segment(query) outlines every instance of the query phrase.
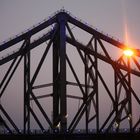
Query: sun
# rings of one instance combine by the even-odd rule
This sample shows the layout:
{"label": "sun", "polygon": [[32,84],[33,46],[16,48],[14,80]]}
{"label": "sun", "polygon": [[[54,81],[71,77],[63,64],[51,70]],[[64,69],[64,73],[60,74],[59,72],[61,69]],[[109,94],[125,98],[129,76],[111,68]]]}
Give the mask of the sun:
{"label": "sun", "polygon": [[125,49],[123,53],[124,53],[124,55],[128,57],[132,57],[134,53],[132,49]]}

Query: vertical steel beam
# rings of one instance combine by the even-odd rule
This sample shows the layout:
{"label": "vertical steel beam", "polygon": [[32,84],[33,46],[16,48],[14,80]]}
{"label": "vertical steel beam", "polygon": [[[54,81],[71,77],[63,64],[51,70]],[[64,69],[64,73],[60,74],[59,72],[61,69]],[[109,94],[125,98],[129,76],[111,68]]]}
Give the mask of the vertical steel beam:
{"label": "vertical steel beam", "polygon": [[53,45],[53,126],[55,129],[58,125],[60,120],[59,119],[59,35],[57,34],[58,35],[54,38]]}
{"label": "vertical steel beam", "polygon": [[[97,134],[99,131],[99,99],[98,86],[98,66],[97,55],[94,56],[95,60],[95,86],[96,100],[96,124]],[[99,53],[98,52],[97,45],[97,40],[95,37],[94,44],[95,50],[95,54]]]}
{"label": "vertical steel beam", "polygon": [[61,123],[60,121],[61,127],[61,132],[65,132],[67,128],[67,108],[66,93],[66,26],[65,28],[66,22],[66,18],[64,13],[61,13],[58,18],[59,24],[59,26],[60,30],[59,28],[60,42],[60,111]]}
{"label": "vertical steel beam", "polygon": [[130,62],[130,58],[129,57],[127,58],[128,62],[128,87],[129,85],[128,90],[128,101],[129,99],[128,104],[128,109],[129,111],[128,118],[130,126],[130,131],[132,131],[132,126],[133,128],[132,124],[133,126],[132,121],[132,101],[131,97],[132,99],[131,94],[131,69]]}
{"label": "vertical steel beam", "polygon": [[[88,115],[89,117],[88,112],[88,105],[86,101],[87,101],[88,95],[88,86],[87,88],[88,80],[88,75],[87,68],[85,65],[85,94],[84,99],[85,101],[83,102],[86,102],[86,106],[85,117],[86,131],[87,134],[88,132]],[[85,52],[85,62],[88,67],[88,58]]]}
{"label": "vertical steel beam", "polygon": [[[118,118],[118,103],[119,99],[118,94],[118,89],[117,91],[118,87],[117,89],[118,85],[118,82],[117,84],[118,80],[118,79],[115,69],[114,70],[114,81],[115,95],[115,101],[113,106],[115,111],[116,124],[118,124],[120,122],[117,122]],[[116,129],[117,133],[119,131],[119,127],[116,125]]]}
{"label": "vertical steel beam", "polygon": [[[30,103],[30,51],[28,52],[24,55],[24,134],[27,133],[29,134],[30,132],[30,113],[29,109]],[[30,42],[29,38],[26,43],[26,45],[25,52],[26,50],[26,49],[30,43]]]}

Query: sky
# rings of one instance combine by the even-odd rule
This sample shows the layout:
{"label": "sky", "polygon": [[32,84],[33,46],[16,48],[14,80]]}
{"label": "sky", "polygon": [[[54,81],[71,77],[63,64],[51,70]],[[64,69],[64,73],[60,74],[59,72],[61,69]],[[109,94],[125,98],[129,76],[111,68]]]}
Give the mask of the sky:
{"label": "sky", "polygon": [[40,0],[42,1],[34,0],[25,1],[19,0],[1,0],[0,3],[0,14],[1,22],[0,33],[1,31],[0,37],[0,41],[2,41],[9,37],[10,37],[37,23],[46,17],[50,16],[51,14],[60,9],[63,7],[74,15],[84,20],[107,33],[120,39],[120,40],[124,40],[124,27],[126,23],[127,25],[128,31],[130,35],[131,42],[137,47],[139,46],[139,25],[140,20],[139,17],[139,9],[140,1],[138,0],[133,0],[135,1],[129,0],[103,0],[105,1],[99,0],[86,0],[88,1],[82,0],[70,0],[72,1],[66,0]]}
{"label": "sky", "polygon": [[[38,23],[49,16],[53,13],[63,8],[70,12],[77,17],[82,19],[91,25],[96,27],[103,32],[115,37],[133,47],[140,49],[140,38],[139,40],[140,32],[140,27],[139,29],[140,21],[140,15],[139,17],[140,9],[140,0],[0,0],[0,42],[1,42],[25,30]],[[0,78],[3,77],[3,74],[9,65],[7,64],[1,67],[1,71]],[[7,92],[12,89],[13,92],[18,92],[19,88],[15,89],[14,85],[10,84],[10,88]],[[15,77],[16,84],[18,82],[18,74],[20,73],[20,69]],[[15,105],[13,105],[13,110],[20,110],[20,107],[15,109]],[[3,104],[6,104],[6,100],[9,100],[5,96],[5,100]],[[10,111],[10,105],[6,108]],[[17,117],[18,122],[20,121],[20,117]],[[16,116],[13,115],[13,117],[16,121]],[[15,99],[11,98],[12,101],[14,102]],[[3,55],[1,52],[0,57]],[[21,79],[23,78],[20,74]],[[13,114],[10,112],[11,116]],[[16,100],[18,101],[18,97]]]}

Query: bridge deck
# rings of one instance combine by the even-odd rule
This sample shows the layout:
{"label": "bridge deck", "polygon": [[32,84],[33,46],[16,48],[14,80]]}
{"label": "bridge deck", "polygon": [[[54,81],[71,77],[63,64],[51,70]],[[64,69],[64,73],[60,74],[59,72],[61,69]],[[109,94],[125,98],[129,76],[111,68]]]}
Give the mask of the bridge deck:
{"label": "bridge deck", "polygon": [[0,135],[0,139],[2,140],[2,139],[6,140],[7,139],[18,139],[22,140],[20,139],[41,140],[59,140],[57,139],[66,140],[100,140],[98,139],[104,140],[102,139],[113,140],[139,140],[140,138],[140,133],[120,133],[122,134],[118,133],[120,134],[64,134],[66,135],[62,134],[57,134],[41,135]]}

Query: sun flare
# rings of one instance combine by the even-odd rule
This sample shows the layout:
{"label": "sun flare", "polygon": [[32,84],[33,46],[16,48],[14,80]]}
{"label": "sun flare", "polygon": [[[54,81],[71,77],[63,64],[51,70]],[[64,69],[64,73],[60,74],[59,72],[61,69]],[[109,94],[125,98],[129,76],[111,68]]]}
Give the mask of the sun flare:
{"label": "sun flare", "polygon": [[125,51],[123,52],[125,56],[130,57],[134,54],[133,50],[129,49],[125,49],[127,50],[123,50]]}

